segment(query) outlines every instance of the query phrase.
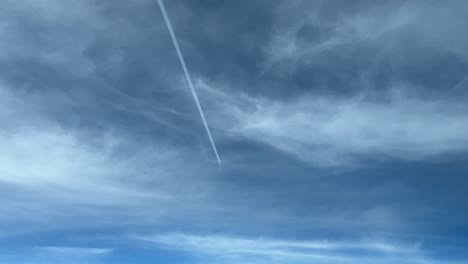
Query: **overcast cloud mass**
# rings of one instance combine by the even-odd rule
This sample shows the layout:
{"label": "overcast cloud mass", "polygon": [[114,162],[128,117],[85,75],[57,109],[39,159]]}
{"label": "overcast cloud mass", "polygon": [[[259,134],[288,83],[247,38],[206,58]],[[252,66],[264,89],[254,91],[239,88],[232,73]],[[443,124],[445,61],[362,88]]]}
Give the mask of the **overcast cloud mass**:
{"label": "overcast cloud mass", "polygon": [[435,1],[311,0],[165,0],[165,4],[222,163],[218,163],[156,0],[0,0],[0,264],[105,264],[109,263],[254,264],[457,264],[468,263],[468,48],[468,6],[464,0]]}

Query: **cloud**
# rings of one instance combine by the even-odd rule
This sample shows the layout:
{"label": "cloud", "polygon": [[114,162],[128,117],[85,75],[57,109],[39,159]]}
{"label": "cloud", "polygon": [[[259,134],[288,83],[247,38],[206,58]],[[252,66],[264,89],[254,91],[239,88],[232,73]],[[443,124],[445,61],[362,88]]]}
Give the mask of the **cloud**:
{"label": "cloud", "polygon": [[[57,107],[57,98],[43,94],[31,94],[13,90],[2,84],[0,88],[0,119],[4,125],[0,133],[0,144],[4,145],[0,159],[0,188],[5,195],[0,216],[0,223],[13,225],[9,232],[19,232],[23,229],[43,229],[77,225],[99,225],[105,222],[112,222],[115,216],[127,220],[142,221],[142,215],[153,218],[161,214],[162,210],[151,208],[158,203],[163,208],[174,201],[173,188],[167,177],[175,173],[175,168],[183,149],[169,148],[162,140],[149,145],[141,144],[121,131],[111,126],[101,131],[68,127],[47,114],[49,108]],[[20,228],[19,223],[28,224],[28,228]],[[67,221],[66,219],[82,219],[79,221]],[[148,188],[148,185],[155,185],[159,188]],[[46,98],[48,103],[40,101]],[[99,220],[93,218],[100,215]]]}
{"label": "cloud", "polygon": [[5,41],[1,44],[0,59],[2,64],[7,61],[19,63],[26,61],[39,61],[45,65],[55,65],[63,70],[81,77],[88,76],[94,70],[91,62],[82,56],[85,49],[95,38],[96,32],[103,30],[109,24],[97,14],[95,6],[89,1],[82,1],[74,3],[67,3],[63,1],[50,0],[28,1],[17,2],[8,0],[2,3],[2,19],[0,19],[0,35]]}
{"label": "cloud", "polygon": [[427,159],[466,151],[468,139],[464,132],[468,129],[468,111],[462,102],[458,101],[412,96],[408,87],[395,88],[393,92],[376,97],[370,94],[363,93],[352,98],[344,99],[322,96],[304,95],[298,98],[286,101],[257,98],[242,94],[215,92],[213,87],[201,81],[199,85],[217,101],[223,102],[213,106],[213,111],[221,114],[219,126],[232,132],[256,141],[262,142],[312,164],[325,167],[334,167],[359,165],[361,160],[377,160],[393,159],[410,161]]}
{"label": "cloud", "polygon": [[[102,257],[120,257],[149,247],[143,241],[164,249],[184,251],[204,263],[426,263],[436,262],[429,257],[455,251],[464,241],[424,248],[425,242],[438,243],[432,236],[452,236],[466,225],[464,163],[456,161],[465,157],[467,143],[466,84],[467,63],[464,10],[458,1],[447,3],[400,2],[346,1],[266,1],[167,1],[186,59],[200,92],[200,99],[225,163],[217,167],[192,100],[187,90],[163,20],[154,1],[117,1],[5,0],[0,11],[0,89],[0,190],[2,201],[0,208],[1,243],[8,246],[2,253],[22,255],[22,248],[40,245],[34,252],[45,257],[41,263],[67,263],[45,255],[88,255],[99,263]],[[421,238],[423,243],[370,238],[352,239],[379,232],[395,237]],[[166,235],[141,235],[129,242],[118,235],[132,233],[148,234],[148,230]],[[68,263],[90,263],[86,260],[69,259]],[[160,255],[151,246],[149,256]],[[319,235],[333,240],[315,240]]]}
{"label": "cloud", "polygon": [[72,255],[85,257],[83,256],[90,256],[103,255],[111,253],[114,249],[106,248],[98,248],[76,247],[55,247],[50,246],[46,247],[35,247],[34,249],[38,251],[50,254],[63,255]]}
{"label": "cloud", "polygon": [[157,247],[170,250],[181,250],[200,256],[200,263],[214,263],[218,262],[231,263],[345,263],[441,263],[427,257],[418,244],[393,243],[379,239],[366,239],[351,241],[336,241],[322,240],[314,241],[280,240],[265,238],[253,238],[219,235],[199,235],[179,233],[172,233],[163,235],[147,236],[135,236],[134,239],[154,243]]}
{"label": "cloud", "polygon": [[33,263],[37,264],[56,263],[72,264],[91,263],[102,263],[101,260],[113,252],[113,248],[102,248],[80,247],[73,247],[51,246],[38,246],[33,248],[29,253],[30,255],[26,257],[23,263]]}
{"label": "cloud", "polygon": [[[460,7],[462,2],[458,1],[447,3],[436,1],[394,1],[383,4],[377,4],[371,1],[358,1],[354,3],[318,1],[295,1],[278,5],[275,9],[274,32],[268,44],[264,46],[262,81],[268,86],[257,85],[248,90],[255,91],[261,88],[268,98],[279,94],[284,98],[299,96],[305,93],[350,97],[367,90],[376,91],[390,90],[395,83],[399,84],[404,83],[412,85],[411,89],[441,96],[466,96],[466,91],[452,89],[466,76],[468,56],[462,47],[468,45],[468,40],[463,33],[463,23],[464,9]],[[289,16],[281,15],[284,13],[293,14]]]}
{"label": "cloud", "polygon": [[75,264],[103,263],[103,260],[112,254],[114,250],[113,248],[95,247],[79,247],[57,246],[37,246],[19,251],[15,251],[16,255],[12,252],[0,252],[0,263],[11,263],[34,264],[48,264],[52,263]]}
{"label": "cloud", "polygon": [[468,111],[462,98],[466,98],[466,89],[461,89],[468,70],[468,57],[461,47],[467,44],[468,40],[463,33],[463,23],[454,23],[446,21],[462,21],[463,13],[459,7],[461,2],[455,1],[443,6],[438,1],[424,2],[395,1],[384,4],[377,4],[371,1],[345,2],[309,1],[286,1],[272,7],[274,29],[267,44],[263,48],[261,81],[239,84],[228,77],[222,80],[200,76],[199,87],[206,90],[205,98],[211,97],[211,113],[206,113],[210,118],[218,120],[218,129],[231,132],[231,136],[242,137],[265,144],[315,166],[326,168],[354,167],[386,160],[408,161],[429,160],[465,153]]}
{"label": "cloud", "polygon": [[[161,13],[146,7],[155,7],[152,1],[99,3],[92,1],[72,2],[52,0],[33,1],[5,1],[0,12],[0,35],[5,41],[0,44],[0,120],[2,124],[0,131],[0,143],[4,146],[0,160],[0,189],[5,196],[0,215],[0,224],[11,226],[8,233],[16,233],[31,230],[84,226],[123,225],[130,223],[156,223],[163,215],[181,212],[174,205],[191,196],[192,206],[196,208],[196,197],[203,196],[189,190],[195,183],[187,180],[192,174],[203,171],[203,163],[186,142],[197,145],[196,133],[191,130],[192,122],[185,108],[184,97],[171,88],[180,86],[178,78],[170,75],[170,85],[165,83],[162,72],[153,73],[157,63],[173,50],[169,38],[167,44],[159,41],[159,34],[151,39],[145,39],[154,33],[168,33],[163,24],[153,22]],[[143,17],[149,18],[149,26],[139,19]],[[142,34],[141,28],[146,28],[149,34]],[[165,63],[165,68],[170,72],[170,63]],[[178,182],[186,182],[186,186],[179,186]],[[140,74],[147,68],[148,75]],[[192,102],[188,95],[187,102]]]}

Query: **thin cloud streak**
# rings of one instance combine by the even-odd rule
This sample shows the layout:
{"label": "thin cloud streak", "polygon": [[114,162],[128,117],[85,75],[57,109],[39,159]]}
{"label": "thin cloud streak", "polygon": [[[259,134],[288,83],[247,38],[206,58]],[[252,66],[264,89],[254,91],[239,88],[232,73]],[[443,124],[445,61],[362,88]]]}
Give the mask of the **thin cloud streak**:
{"label": "thin cloud streak", "polygon": [[114,250],[110,248],[100,248],[78,247],[64,247],[50,246],[44,247],[40,246],[42,247],[35,247],[35,249],[42,251],[51,253],[66,254],[74,254],[83,256],[84,255],[102,255],[111,253]]}
{"label": "thin cloud streak", "polygon": [[169,32],[180,62],[183,69],[186,80],[189,86],[201,118],[208,136],[214,152],[216,156],[218,163],[221,164],[221,161],[217,149],[202,109],[198,97],[187,68],[183,56],[179,47],[178,42],[168,15],[165,8],[164,4],[162,0],[157,0],[162,13]]}
{"label": "thin cloud streak", "polygon": [[[420,248],[419,243],[408,244],[392,243],[379,239],[368,239],[349,241],[310,240],[308,241],[280,240],[264,238],[253,238],[219,235],[201,235],[174,233],[152,236],[135,236],[131,238],[154,244],[159,247],[171,250],[179,250],[189,252],[207,257],[203,261],[211,262],[236,263],[309,263],[348,263],[352,264],[359,263],[405,263],[409,264],[420,263],[440,263],[435,260],[427,257],[424,250]],[[355,254],[362,254],[357,258]],[[457,262],[444,262],[448,264]]]}

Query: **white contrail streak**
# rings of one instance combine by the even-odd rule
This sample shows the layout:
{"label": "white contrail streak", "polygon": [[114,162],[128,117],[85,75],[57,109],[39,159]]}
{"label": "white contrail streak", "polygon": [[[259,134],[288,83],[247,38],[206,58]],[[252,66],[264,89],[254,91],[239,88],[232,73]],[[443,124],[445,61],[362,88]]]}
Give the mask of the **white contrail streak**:
{"label": "white contrail streak", "polygon": [[179,45],[169,18],[164,5],[163,0],[157,0],[162,13],[169,32],[174,46],[176,50],[178,57],[184,72],[185,77],[194,99],[201,118],[213,149],[219,164],[221,164],[221,162],[217,149],[206,120],[198,98],[196,91],[194,87],[189,73],[186,66],[185,61],[179,47]]}

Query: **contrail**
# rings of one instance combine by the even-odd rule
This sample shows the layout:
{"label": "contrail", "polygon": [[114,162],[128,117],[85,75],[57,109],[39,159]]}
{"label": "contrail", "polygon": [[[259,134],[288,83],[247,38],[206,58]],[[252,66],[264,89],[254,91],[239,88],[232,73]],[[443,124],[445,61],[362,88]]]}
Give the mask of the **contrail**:
{"label": "contrail", "polygon": [[164,5],[163,0],[158,0],[158,3],[164,18],[167,27],[171,37],[173,44],[175,48],[184,73],[185,77],[194,99],[198,110],[206,131],[215,154],[219,164],[221,164],[221,162],[217,149],[206,120],[198,98],[196,91],[194,87],[189,73],[186,66],[185,61],[179,47],[179,45],[169,18]]}

